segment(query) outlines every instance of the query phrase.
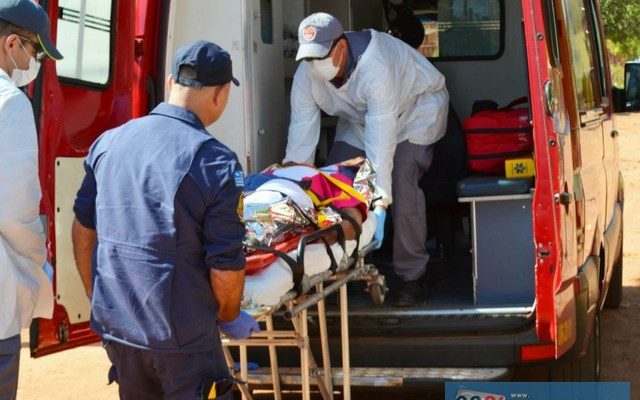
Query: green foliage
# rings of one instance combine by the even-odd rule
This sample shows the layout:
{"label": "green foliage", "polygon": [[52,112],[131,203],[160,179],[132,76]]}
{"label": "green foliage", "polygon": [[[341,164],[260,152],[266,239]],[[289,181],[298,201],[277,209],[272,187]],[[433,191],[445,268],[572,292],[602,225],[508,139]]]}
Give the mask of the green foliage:
{"label": "green foliage", "polygon": [[640,2],[636,1],[622,0],[601,0],[601,7],[606,33],[609,39],[626,47],[633,48],[633,44],[628,42],[635,42],[636,50],[640,36]]}
{"label": "green foliage", "polygon": [[613,80],[615,86],[622,87],[624,83],[624,62],[636,59],[640,56],[640,1],[636,0],[600,0],[602,15],[609,51],[610,51],[611,69]]}

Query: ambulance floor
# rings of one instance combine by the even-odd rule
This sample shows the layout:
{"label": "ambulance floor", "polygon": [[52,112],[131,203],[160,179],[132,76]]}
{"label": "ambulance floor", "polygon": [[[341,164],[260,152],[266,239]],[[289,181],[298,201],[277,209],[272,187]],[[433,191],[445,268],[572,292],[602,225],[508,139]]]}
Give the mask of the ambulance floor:
{"label": "ambulance floor", "polygon": [[[445,259],[432,258],[427,266],[427,271],[424,278],[426,298],[425,302],[411,309],[438,309],[456,307],[473,306],[473,298],[472,261],[470,254],[455,254]],[[373,263],[385,277],[389,289],[383,305],[375,308],[381,311],[383,310],[398,309],[393,305],[402,285],[401,279],[394,273],[392,264],[389,257],[383,255],[366,261]],[[369,294],[365,290],[366,285],[362,282],[355,282],[349,286],[349,308],[353,311],[364,308],[371,308],[372,304]],[[335,299],[331,299],[328,304],[335,303]]]}

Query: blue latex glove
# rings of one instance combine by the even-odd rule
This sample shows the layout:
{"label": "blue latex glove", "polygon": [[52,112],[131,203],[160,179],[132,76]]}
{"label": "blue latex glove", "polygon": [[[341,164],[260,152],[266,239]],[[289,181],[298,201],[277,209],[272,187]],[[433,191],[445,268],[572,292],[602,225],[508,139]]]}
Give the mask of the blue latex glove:
{"label": "blue latex glove", "polygon": [[218,321],[220,331],[225,334],[228,338],[235,339],[245,339],[250,337],[252,332],[259,332],[260,328],[257,321],[247,313],[242,310],[237,318],[228,322]]}
{"label": "blue latex glove", "polygon": [[373,212],[376,218],[376,227],[374,235],[374,239],[378,242],[375,249],[379,249],[381,247],[384,237],[384,231],[386,216],[386,209],[378,206],[374,210]]}
{"label": "blue latex glove", "polygon": [[[247,367],[248,371],[251,371],[259,368],[259,366],[257,363],[251,362],[247,362]],[[234,369],[235,371],[239,371],[241,370],[241,366],[240,362],[234,362]]]}
{"label": "blue latex glove", "polygon": [[43,269],[46,274],[51,282],[53,282],[53,280],[54,272],[52,267],[47,260],[44,264],[43,267]]}

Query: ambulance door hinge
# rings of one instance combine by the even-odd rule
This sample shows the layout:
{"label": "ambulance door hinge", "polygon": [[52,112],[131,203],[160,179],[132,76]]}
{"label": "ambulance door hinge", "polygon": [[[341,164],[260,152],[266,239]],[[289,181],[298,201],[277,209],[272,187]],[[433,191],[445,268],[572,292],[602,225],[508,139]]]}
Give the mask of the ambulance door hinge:
{"label": "ambulance door hinge", "polygon": [[551,253],[550,249],[546,247],[542,244],[540,242],[537,247],[537,256],[540,258],[546,258],[550,256],[552,254]]}
{"label": "ambulance door hinge", "polygon": [[539,250],[537,253],[538,257],[545,258],[549,257],[551,254],[552,253],[548,250]]}

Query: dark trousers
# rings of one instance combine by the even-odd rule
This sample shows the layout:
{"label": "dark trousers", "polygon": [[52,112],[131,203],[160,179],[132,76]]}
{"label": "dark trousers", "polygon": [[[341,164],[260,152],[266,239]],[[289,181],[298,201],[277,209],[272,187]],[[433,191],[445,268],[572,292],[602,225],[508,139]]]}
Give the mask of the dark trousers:
{"label": "dark trousers", "polygon": [[[209,352],[195,353],[164,353],[138,349],[108,340],[104,345],[109,358],[113,365],[109,373],[110,382],[114,380],[118,383],[120,398],[124,400],[202,400],[202,385],[213,380],[221,380],[230,377],[221,353],[213,350]],[[223,395],[216,399],[227,400],[233,399],[231,390]]]}
{"label": "dark trousers", "polygon": [[17,391],[21,341],[20,334],[7,339],[0,340],[0,400],[15,400]]}
{"label": "dark trousers", "polygon": [[[405,281],[412,281],[420,278],[426,271],[426,265],[429,259],[429,255],[426,249],[427,230],[425,196],[418,183],[423,175],[430,167],[433,157],[433,146],[413,144],[405,141],[397,145],[394,157],[392,175],[392,182],[393,202],[391,209],[394,227],[393,250],[393,262],[395,273]],[[356,157],[365,155],[364,151],[342,141],[335,141],[327,160],[329,165]]]}

